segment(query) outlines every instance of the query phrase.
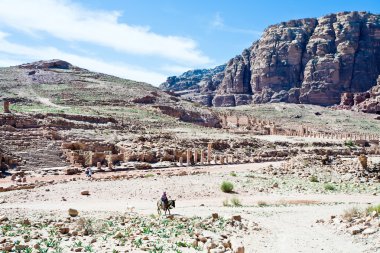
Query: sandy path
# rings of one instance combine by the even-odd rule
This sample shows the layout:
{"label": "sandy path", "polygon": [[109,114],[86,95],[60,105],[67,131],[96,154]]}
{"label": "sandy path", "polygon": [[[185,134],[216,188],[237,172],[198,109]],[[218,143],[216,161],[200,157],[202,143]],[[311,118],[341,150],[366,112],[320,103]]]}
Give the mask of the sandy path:
{"label": "sandy path", "polygon": [[[269,164],[261,164],[252,164],[190,168],[180,168],[180,170],[196,170],[205,172],[205,174],[168,177],[165,173],[174,169],[168,169],[156,170],[161,174],[153,177],[111,181],[72,181],[29,190],[1,193],[0,197],[5,199],[6,203],[0,205],[2,212],[16,208],[23,208],[31,211],[44,210],[65,213],[68,208],[76,208],[81,212],[90,213],[96,211],[108,212],[115,211],[124,212],[128,211],[133,207],[136,212],[143,214],[150,214],[155,213],[155,202],[164,189],[173,197],[177,199],[177,207],[173,212],[178,215],[206,217],[215,212],[227,218],[238,213],[245,219],[258,223],[262,230],[252,232],[243,238],[248,252],[366,252],[368,245],[353,243],[348,235],[337,234],[328,226],[315,223],[319,219],[328,220],[331,215],[341,214],[345,209],[354,206],[365,206],[369,203],[380,203],[380,197],[367,194],[311,194],[291,192],[286,193],[276,192],[270,193],[260,192],[238,185],[244,182],[245,177],[232,177],[228,174],[233,170],[242,173],[258,169]],[[321,202],[320,205],[296,205],[257,207],[257,201],[264,201],[270,204],[286,202],[291,200],[303,202],[307,200]],[[222,180],[234,180],[238,194],[227,194],[220,191],[219,186]],[[224,199],[234,196],[238,197],[245,207],[224,207],[222,203]],[[86,197],[79,194],[83,190],[89,190],[91,195]]]}
{"label": "sandy path", "polygon": [[37,99],[43,104],[48,106],[57,108],[62,109],[66,109],[70,107],[66,107],[55,104],[52,102],[51,102],[49,98],[45,98],[37,96]]}

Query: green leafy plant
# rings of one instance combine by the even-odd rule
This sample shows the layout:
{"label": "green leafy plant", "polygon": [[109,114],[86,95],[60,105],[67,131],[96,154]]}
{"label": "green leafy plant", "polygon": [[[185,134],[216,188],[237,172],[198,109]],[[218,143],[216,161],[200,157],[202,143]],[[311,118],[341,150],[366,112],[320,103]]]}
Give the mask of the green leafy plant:
{"label": "green leafy plant", "polygon": [[88,245],[84,247],[85,252],[94,252],[94,251],[91,245]]}

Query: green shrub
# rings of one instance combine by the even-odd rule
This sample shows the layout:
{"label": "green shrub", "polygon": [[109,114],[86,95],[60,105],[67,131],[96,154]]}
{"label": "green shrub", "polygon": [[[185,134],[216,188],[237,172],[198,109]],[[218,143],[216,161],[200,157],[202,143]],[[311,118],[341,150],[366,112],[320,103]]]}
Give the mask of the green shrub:
{"label": "green shrub", "polygon": [[329,183],[327,183],[324,185],[324,189],[330,191],[335,191],[336,190],[335,186]]}
{"label": "green shrub", "polygon": [[355,146],[353,141],[352,140],[349,140],[345,141],[344,145],[348,147],[354,147]]}
{"label": "green shrub", "polygon": [[230,193],[232,192],[234,187],[232,183],[230,182],[224,181],[221,185],[221,190],[226,193]]}
{"label": "green shrub", "polygon": [[373,212],[374,211],[376,211],[379,215],[380,211],[380,204],[379,204],[375,206],[371,206],[366,209],[366,212],[369,214]]}

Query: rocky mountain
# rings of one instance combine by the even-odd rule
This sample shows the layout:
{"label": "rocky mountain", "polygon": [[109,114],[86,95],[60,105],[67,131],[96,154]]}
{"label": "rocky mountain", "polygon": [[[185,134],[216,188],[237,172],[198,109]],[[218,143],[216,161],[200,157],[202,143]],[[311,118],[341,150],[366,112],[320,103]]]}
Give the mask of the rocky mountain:
{"label": "rocky mountain", "polygon": [[212,106],[212,98],[216,95],[216,91],[222,81],[224,77],[224,72],[227,65],[221,65],[211,69],[203,69],[191,70],[186,72],[179,76],[174,76],[168,77],[166,81],[160,85],[160,88],[167,91],[173,91],[190,100],[195,101],[208,106]]}
{"label": "rocky mountain", "polygon": [[353,109],[357,111],[362,111],[368,113],[373,113],[380,114],[380,75],[377,81],[377,85],[373,87],[368,91],[364,92],[350,93],[344,93],[341,98],[341,102],[338,108],[343,109]]}
{"label": "rocky mountain", "polygon": [[[215,82],[218,80],[212,80],[212,77],[216,76],[220,76],[224,72],[226,65],[222,65],[216,67],[212,69],[201,69],[191,70],[186,72],[179,76],[174,76],[168,77],[166,82],[162,83],[160,86],[161,89],[168,90],[176,91],[197,89],[202,90],[206,89],[213,90],[221,83]],[[223,79],[223,75],[217,79],[219,80]]]}
{"label": "rocky mountain", "polygon": [[[328,15],[318,18],[309,18],[293,20],[270,26],[265,30],[261,38],[227,63],[222,80],[217,86],[214,94],[200,90],[193,96],[195,101],[214,106],[235,106],[253,103],[281,102],[315,104],[326,106],[340,104],[342,93],[353,93],[369,91],[375,84],[380,72],[380,15],[363,12],[344,12]],[[174,84],[173,90],[181,91],[184,89]],[[201,99],[205,96],[209,96],[209,100]],[[219,78],[223,75],[219,73]]]}

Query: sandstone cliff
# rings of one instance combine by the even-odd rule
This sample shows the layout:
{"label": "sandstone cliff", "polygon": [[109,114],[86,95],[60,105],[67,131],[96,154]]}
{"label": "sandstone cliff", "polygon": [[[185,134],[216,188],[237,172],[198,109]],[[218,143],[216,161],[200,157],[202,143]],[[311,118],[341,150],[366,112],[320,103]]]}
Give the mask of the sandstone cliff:
{"label": "sandstone cliff", "polygon": [[368,91],[364,92],[350,93],[347,92],[342,94],[340,106],[339,104],[338,109],[353,109],[357,111],[362,111],[368,113],[373,113],[380,114],[380,75],[377,80],[377,84]]}
{"label": "sandstone cliff", "polygon": [[195,101],[208,106],[212,106],[212,100],[216,93],[216,89],[218,88],[224,77],[224,72],[227,65],[222,65],[216,67],[212,69],[205,69],[191,70],[186,72],[179,76],[168,77],[166,81],[160,85],[160,89],[167,91],[173,91],[185,98]]}
{"label": "sandstone cliff", "polygon": [[[344,12],[342,13],[332,14],[319,18],[309,18],[285,22],[267,27],[259,41],[254,42],[250,48],[243,50],[242,54],[230,60],[225,68],[223,80],[217,87],[211,102],[212,106],[233,106],[251,103],[283,102],[316,104],[325,106],[339,104],[343,93],[349,93],[366,92],[376,84],[376,80],[380,73],[380,15],[363,12]],[[198,94],[203,95],[201,89]]]}

